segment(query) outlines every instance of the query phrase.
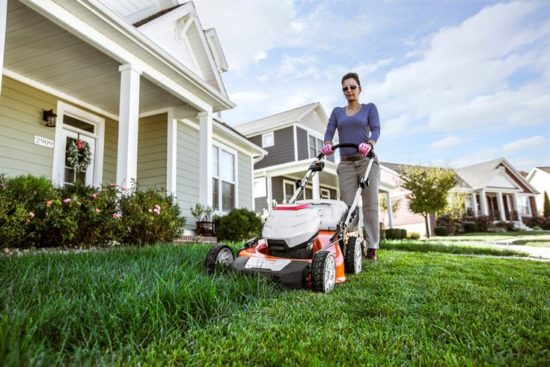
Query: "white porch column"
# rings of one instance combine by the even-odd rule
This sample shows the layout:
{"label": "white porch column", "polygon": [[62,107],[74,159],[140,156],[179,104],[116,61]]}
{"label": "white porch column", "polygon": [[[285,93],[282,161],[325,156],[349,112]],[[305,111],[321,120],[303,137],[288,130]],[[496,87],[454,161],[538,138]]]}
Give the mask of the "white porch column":
{"label": "white porch column", "polygon": [[319,176],[320,172],[316,173],[318,174],[315,174],[312,180],[312,191],[313,199],[320,199],[320,178]]}
{"label": "white porch column", "polygon": [[199,135],[200,139],[199,144],[199,165],[200,169],[199,180],[199,202],[203,205],[210,207],[212,207],[212,161],[212,150],[213,128],[213,119],[210,112],[207,111],[198,113],[200,129]]}
{"label": "white porch column", "polygon": [[481,210],[481,214],[485,216],[488,216],[488,204],[485,190],[483,188],[480,192],[480,198]]}
{"label": "white porch column", "polygon": [[513,200],[514,210],[517,212],[518,220],[521,224],[522,222],[522,220],[519,206],[519,202],[517,193],[514,193],[513,196]]}
{"label": "white porch column", "polygon": [[392,200],[389,192],[386,192],[386,198],[388,214],[388,224],[389,228],[393,228],[393,221],[392,204]]}
{"label": "white porch column", "polygon": [[497,200],[499,209],[500,217],[501,217],[500,219],[501,221],[505,221],[507,220],[506,218],[504,205],[503,196],[502,192],[498,192],[497,195]]}
{"label": "white porch column", "polygon": [[477,196],[475,192],[473,194],[472,192],[472,197],[473,213],[474,217],[478,217],[478,209]]}
{"label": "white porch column", "polygon": [[126,64],[119,67],[121,74],[121,82],[119,104],[119,119],[118,142],[117,169],[117,184],[125,186],[130,186],[137,177],[138,128],[139,110],[140,76],[142,72],[130,64]]}
{"label": "white porch column", "polygon": [[272,205],[273,198],[272,191],[272,178],[270,174],[266,175],[267,196],[267,198],[268,211],[270,211],[272,210],[273,203]]}
{"label": "white porch column", "polygon": [[4,57],[5,39],[6,32],[7,14],[7,0],[0,0],[0,91],[1,93],[2,82],[2,78]]}

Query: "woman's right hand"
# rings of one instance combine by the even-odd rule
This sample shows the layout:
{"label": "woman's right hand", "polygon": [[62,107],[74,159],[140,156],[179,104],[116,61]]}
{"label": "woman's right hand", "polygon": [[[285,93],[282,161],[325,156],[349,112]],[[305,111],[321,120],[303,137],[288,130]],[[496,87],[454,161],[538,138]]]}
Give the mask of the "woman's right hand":
{"label": "woman's right hand", "polygon": [[331,155],[333,152],[332,145],[328,144],[325,144],[322,149],[321,152],[326,156]]}

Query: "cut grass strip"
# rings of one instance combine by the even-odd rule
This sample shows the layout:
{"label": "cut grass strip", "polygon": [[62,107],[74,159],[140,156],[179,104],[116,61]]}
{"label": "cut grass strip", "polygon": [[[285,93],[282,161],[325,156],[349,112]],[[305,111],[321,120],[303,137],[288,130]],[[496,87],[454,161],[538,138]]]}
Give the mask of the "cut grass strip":
{"label": "cut grass strip", "polygon": [[423,240],[419,241],[411,240],[386,240],[381,242],[380,247],[382,249],[418,252],[436,252],[454,254],[500,256],[507,256],[526,257],[530,254],[508,249],[501,249],[486,247],[481,247],[478,245],[473,245],[469,246],[463,243],[459,245],[452,242],[428,242]]}

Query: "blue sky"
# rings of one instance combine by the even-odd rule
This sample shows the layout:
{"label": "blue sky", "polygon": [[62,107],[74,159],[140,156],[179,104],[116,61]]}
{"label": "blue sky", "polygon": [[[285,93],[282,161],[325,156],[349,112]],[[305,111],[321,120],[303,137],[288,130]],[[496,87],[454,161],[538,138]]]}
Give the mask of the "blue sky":
{"label": "blue sky", "polygon": [[517,169],[529,171],[533,166],[550,166],[550,1],[541,0],[531,1],[410,1],[234,0],[196,0],[195,4],[204,29],[215,26],[230,67],[223,77],[230,97],[237,105],[235,109],[223,113],[223,119],[232,126],[319,100],[328,115],[333,107],[345,105],[340,86],[340,76],[349,71],[359,72],[363,87],[360,101],[376,103],[381,117],[382,134],[376,149],[383,162],[429,164],[459,167],[505,156]]}

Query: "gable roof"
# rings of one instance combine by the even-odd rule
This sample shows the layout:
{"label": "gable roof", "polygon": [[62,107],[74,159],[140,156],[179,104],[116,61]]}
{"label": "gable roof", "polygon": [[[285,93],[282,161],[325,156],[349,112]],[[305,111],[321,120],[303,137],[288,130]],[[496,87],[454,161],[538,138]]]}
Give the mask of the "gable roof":
{"label": "gable roof", "polygon": [[[191,1],[176,5],[160,11],[134,23],[134,26],[182,61],[187,59],[186,65],[194,72],[202,76],[205,81],[227,96],[227,92],[220,73],[228,69],[226,60],[217,36],[214,30],[203,30],[194,3]],[[168,26],[174,27],[172,33],[178,40],[185,39],[177,44],[159,30]],[[184,52],[178,54],[177,51]]]}
{"label": "gable roof", "polygon": [[455,170],[460,177],[473,189],[478,189],[493,186],[498,182],[498,177],[504,175],[511,178],[516,186],[527,192],[535,193],[536,195],[537,192],[526,180],[523,176],[519,174],[505,158],[500,158],[461,168]]}
{"label": "gable roof", "polygon": [[299,122],[303,117],[315,109],[319,107],[321,112],[326,118],[326,115],[319,102],[312,103],[265,117],[235,126],[235,128],[245,136],[249,136],[269,130],[273,130],[286,125]]}

